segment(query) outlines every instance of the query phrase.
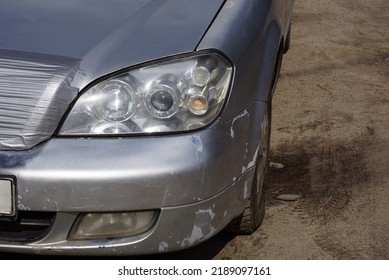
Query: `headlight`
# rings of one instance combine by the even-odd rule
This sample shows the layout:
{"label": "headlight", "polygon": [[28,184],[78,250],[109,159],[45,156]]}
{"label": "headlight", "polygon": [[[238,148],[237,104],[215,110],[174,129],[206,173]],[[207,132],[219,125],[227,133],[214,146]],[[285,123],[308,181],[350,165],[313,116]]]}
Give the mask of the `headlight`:
{"label": "headlight", "polygon": [[218,115],[225,101],[232,74],[232,67],[224,58],[217,54],[204,54],[143,67],[112,77],[93,86],[80,96],[69,114],[60,131],[60,135],[88,135],[150,133],[193,130],[200,128],[212,122]]}

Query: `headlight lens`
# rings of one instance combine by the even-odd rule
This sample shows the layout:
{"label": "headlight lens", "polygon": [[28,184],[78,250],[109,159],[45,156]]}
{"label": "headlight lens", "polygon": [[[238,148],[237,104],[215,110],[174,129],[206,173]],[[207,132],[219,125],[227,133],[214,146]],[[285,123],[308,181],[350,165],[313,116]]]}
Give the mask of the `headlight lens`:
{"label": "headlight lens", "polygon": [[157,64],[136,69],[105,80],[95,85],[80,96],[60,130],[60,135],[89,135],[151,133],[179,131],[183,131],[201,128],[214,120],[219,113],[225,101],[232,74],[232,67],[224,58],[217,54],[204,54]]}

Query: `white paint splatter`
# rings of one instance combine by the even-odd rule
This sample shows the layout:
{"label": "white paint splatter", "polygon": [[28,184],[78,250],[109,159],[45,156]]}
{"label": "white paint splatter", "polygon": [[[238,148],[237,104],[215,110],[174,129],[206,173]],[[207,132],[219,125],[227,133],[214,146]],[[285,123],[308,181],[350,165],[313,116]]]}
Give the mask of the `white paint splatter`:
{"label": "white paint splatter", "polygon": [[211,218],[211,220],[217,215],[211,210],[213,209],[204,210],[200,209],[200,210],[196,212],[196,215],[203,213],[208,213]]}
{"label": "white paint splatter", "polygon": [[252,167],[254,166],[258,155],[259,149],[259,148],[258,146],[254,154],[252,161],[249,162],[247,168],[247,169]]}
{"label": "white paint splatter", "polygon": [[31,208],[27,207],[26,207],[22,204],[18,204],[18,210],[27,211],[31,210]]}
{"label": "white paint splatter", "polygon": [[244,166],[242,166],[241,174],[242,172],[242,174],[248,169]]}
{"label": "white paint splatter", "polygon": [[203,150],[203,146],[202,141],[200,137],[201,136],[195,135],[193,136],[192,137],[192,143],[196,146],[196,150],[199,152],[202,152]]}
{"label": "white paint splatter", "polygon": [[186,238],[181,242],[181,246],[190,246],[194,244],[194,242],[195,242],[204,238],[204,235],[200,226],[194,225],[192,232],[190,237]]}
{"label": "white paint splatter", "polygon": [[191,136],[191,140],[194,145],[195,145],[196,149],[196,155],[198,161],[199,158],[199,153],[202,153],[203,151],[203,144],[201,139],[200,136],[196,135],[192,135],[194,136]]}
{"label": "white paint splatter", "polygon": [[210,227],[209,233],[206,235],[203,234],[201,227],[194,225],[191,236],[189,238],[185,238],[181,243],[180,245],[183,247],[189,246],[193,245],[196,241],[199,241],[204,239],[210,236],[214,235],[214,234],[216,231],[215,227],[211,226]]}
{"label": "white paint splatter", "polygon": [[245,115],[249,116],[249,114],[247,110],[245,109],[244,111],[233,119],[232,122],[231,126],[230,131],[231,138],[234,138],[235,137],[235,133],[234,132],[233,127],[236,121],[241,118],[247,116]]}
{"label": "white paint splatter", "polygon": [[49,206],[50,207],[53,203],[55,206],[56,211],[59,211],[59,207],[57,201],[55,200],[50,200],[48,197],[45,201],[45,209],[47,209],[46,206]]}
{"label": "white paint splatter", "polygon": [[168,251],[168,247],[169,247],[167,243],[162,241],[159,245],[159,252],[163,252]]}
{"label": "white paint splatter", "polygon": [[231,138],[234,138],[235,135],[233,130],[233,126],[231,126],[230,130],[230,134]]}
{"label": "white paint splatter", "polygon": [[245,199],[249,198],[249,190],[248,183],[246,180],[244,188],[244,193],[243,198]]}

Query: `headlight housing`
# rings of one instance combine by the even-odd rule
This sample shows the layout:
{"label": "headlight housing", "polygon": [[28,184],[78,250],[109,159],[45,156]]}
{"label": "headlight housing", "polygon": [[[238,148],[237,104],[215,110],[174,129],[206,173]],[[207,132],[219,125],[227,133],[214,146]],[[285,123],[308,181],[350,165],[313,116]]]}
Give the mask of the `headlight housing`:
{"label": "headlight housing", "polygon": [[225,102],[232,75],[232,66],[219,54],[213,53],[192,56],[159,63],[149,66],[137,68],[102,81],[94,85],[81,95],[71,110],[60,131],[59,135],[113,135],[186,131],[200,128],[209,124],[216,118]]}

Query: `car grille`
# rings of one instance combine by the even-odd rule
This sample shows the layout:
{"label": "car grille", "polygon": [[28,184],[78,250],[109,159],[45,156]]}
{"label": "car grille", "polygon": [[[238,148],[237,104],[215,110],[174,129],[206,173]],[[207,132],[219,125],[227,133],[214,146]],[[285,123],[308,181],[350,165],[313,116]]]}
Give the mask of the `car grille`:
{"label": "car grille", "polygon": [[31,242],[43,238],[49,231],[54,221],[55,217],[55,212],[43,212],[23,211],[19,211],[18,214],[17,220],[12,221],[10,220],[0,220],[0,241],[15,242]]}

